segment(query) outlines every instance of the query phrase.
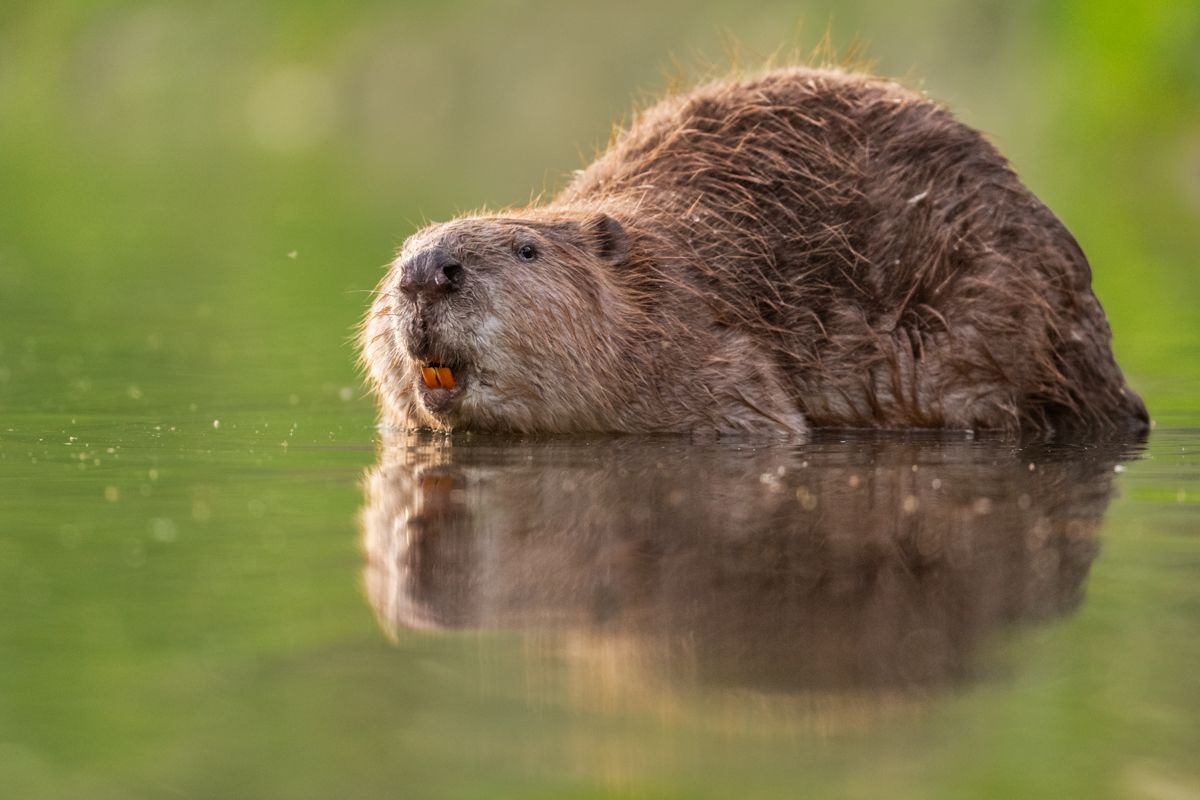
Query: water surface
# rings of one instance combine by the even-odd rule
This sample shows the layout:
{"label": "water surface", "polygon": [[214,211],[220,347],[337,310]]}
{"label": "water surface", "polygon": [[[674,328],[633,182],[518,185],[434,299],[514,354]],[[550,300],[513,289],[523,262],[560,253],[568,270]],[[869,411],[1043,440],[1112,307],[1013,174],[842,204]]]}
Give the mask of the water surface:
{"label": "water surface", "polygon": [[1023,445],[960,435],[822,435],[806,445],[628,437],[525,439],[378,433],[331,389],[326,412],[245,414],[210,420],[199,412],[161,421],[103,419],[7,424],[0,441],[0,604],[0,774],[25,797],[628,796],[928,796],[935,794],[1162,796],[1196,789],[1199,545],[1200,435],[1190,429],[1157,430],[1147,447]]}

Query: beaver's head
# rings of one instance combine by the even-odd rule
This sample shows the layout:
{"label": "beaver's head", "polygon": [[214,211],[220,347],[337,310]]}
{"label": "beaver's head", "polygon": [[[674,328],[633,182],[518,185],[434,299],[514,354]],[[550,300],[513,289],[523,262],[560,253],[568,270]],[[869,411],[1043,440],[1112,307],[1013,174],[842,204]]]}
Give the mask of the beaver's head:
{"label": "beaver's head", "polygon": [[605,213],[527,213],[509,216],[470,217],[428,227],[411,236],[394,260],[365,321],[363,348],[366,367],[393,419],[406,420],[409,427],[475,430],[549,431],[605,429],[605,410],[616,408],[625,389],[618,377],[623,364],[621,310],[624,301],[615,267],[628,256],[628,238],[621,224]]}

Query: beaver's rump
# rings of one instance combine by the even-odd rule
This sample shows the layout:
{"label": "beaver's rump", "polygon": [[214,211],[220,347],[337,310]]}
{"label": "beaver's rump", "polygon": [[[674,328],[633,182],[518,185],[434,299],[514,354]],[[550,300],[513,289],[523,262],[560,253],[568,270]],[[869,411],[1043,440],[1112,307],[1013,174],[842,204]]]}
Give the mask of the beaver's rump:
{"label": "beaver's rump", "polygon": [[812,423],[820,426],[1018,428],[1035,430],[1144,428],[1145,407],[1126,385],[1111,355],[1109,327],[1091,290],[1089,264],[1071,234],[1020,182],[1006,161],[985,138],[924,97],[891,82],[838,72],[793,69],[741,83],[715,83],[649,109],[559,195],[558,204],[609,208],[631,227],[687,254],[657,262],[670,281],[709,300],[721,321],[757,336],[785,366],[796,401]]}

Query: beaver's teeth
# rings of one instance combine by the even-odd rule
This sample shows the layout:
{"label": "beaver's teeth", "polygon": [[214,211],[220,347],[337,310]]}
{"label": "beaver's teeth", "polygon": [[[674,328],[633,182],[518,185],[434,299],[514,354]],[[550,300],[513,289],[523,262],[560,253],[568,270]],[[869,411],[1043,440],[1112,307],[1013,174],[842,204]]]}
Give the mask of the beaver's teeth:
{"label": "beaver's teeth", "polygon": [[429,367],[422,367],[421,370],[424,381],[427,388],[435,389],[440,387],[438,372],[435,368]]}
{"label": "beaver's teeth", "polygon": [[439,381],[442,387],[448,390],[454,389],[455,385],[455,381],[451,369],[446,367],[440,367],[436,370]]}

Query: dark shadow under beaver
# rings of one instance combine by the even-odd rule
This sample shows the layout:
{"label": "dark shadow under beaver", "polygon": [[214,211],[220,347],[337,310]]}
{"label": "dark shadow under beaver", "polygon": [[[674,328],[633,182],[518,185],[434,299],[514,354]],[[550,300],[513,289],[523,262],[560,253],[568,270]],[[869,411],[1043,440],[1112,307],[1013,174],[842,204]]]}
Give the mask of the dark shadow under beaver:
{"label": "dark shadow under beaver", "polygon": [[464,217],[420,230],[405,242],[362,327],[364,362],[388,423],[399,428],[532,432],[742,432],[803,435],[812,427],[990,429],[1038,435],[1140,436],[1147,429],[1147,413],[1112,358],[1109,326],[1092,290],[1089,263],[1069,231],[1021,182],[989,141],[922,95],[882,79],[825,69],[794,68],[705,85],[652,106],[616,135],[610,147],[546,205]]}
{"label": "dark shadow under beaver", "polygon": [[1053,618],[1077,607],[1097,548],[1097,530],[1112,494],[1113,467],[1127,451],[1019,446],[1010,443],[880,436],[789,447],[742,448],[658,439],[593,439],[534,444],[416,434],[390,442],[367,479],[362,524],[366,592],[384,628],[503,628],[561,632],[603,642],[620,638],[630,654],[670,680],[776,691],[902,690],[958,683],[977,674],[976,651],[989,634],[1012,624]]}

